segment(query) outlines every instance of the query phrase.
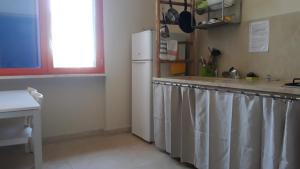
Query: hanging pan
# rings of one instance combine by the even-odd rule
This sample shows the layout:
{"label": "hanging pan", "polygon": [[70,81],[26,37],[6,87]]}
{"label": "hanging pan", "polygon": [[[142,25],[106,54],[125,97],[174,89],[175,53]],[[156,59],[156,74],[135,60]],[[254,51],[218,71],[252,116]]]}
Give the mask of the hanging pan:
{"label": "hanging pan", "polygon": [[180,13],[179,20],[179,26],[182,31],[186,33],[192,33],[194,30],[195,29],[191,26],[196,22],[194,17],[192,20],[192,15],[187,9],[187,0],[185,0],[185,2],[184,11]]}
{"label": "hanging pan", "polygon": [[169,0],[170,7],[166,14],[166,22],[169,24],[178,24],[179,14],[177,11],[177,10],[174,9],[172,4],[172,0]]}
{"label": "hanging pan", "polygon": [[164,38],[169,38],[170,36],[170,34],[168,26],[167,27],[166,22],[164,12],[162,12],[163,22],[163,23],[160,29],[160,35]]}

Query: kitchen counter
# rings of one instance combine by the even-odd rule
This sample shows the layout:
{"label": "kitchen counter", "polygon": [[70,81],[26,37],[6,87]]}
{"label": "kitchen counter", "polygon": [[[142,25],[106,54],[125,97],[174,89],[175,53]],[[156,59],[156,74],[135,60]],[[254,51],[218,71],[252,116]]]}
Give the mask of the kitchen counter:
{"label": "kitchen counter", "polygon": [[215,87],[226,88],[243,90],[261,92],[279,94],[291,95],[295,96],[300,97],[300,88],[294,87],[288,87],[283,85],[290,82],[284,81],[274,81],[260,80],[250,81],[243,79],[218,78],[200,77],[192,76],[188,76],[186,77],[174,77],[158,78],[154,77],[152,81],[164,82],[179,83],[183,84],[196,85],[208,87]]}

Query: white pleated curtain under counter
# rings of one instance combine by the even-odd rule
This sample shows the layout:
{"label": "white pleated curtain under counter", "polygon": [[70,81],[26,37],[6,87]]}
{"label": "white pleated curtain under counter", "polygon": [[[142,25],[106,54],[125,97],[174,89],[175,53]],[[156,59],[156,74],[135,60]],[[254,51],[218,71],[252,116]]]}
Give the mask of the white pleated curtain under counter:
{"label": "white pleated curtain under counter", "polygon": [[154,84],[154,102],[155,144],[158,148],[167,152],[174,158],[180,158],[182,162],[186,162],[194,165],[200,169],[300,169],[299,159],[300,155],[299,151],[300,137],[300,102],[296,101],[277,99],[272,98],[225,92],[167,85]]}
{"label": "white pleated curtain under counter", "polygon": [[180,158],[182,162],[185,162],[193,164],[194,162],[194,144],[195,146],[194,137],[194,130],[195,114],[194,107],[195,103],[194,98],[194,93],[188,88],[183,88],[171,86],[154,84],[154,106],[154,135],[155,145],[160,149],[165,151],[170,154],[174,158]]}

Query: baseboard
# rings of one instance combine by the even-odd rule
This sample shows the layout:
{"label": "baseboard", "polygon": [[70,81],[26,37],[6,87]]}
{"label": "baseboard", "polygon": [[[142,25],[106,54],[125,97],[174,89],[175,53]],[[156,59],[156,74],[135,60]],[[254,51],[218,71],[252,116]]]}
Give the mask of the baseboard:
{"label": "baseboard", "polygon": [[105,136],[106,135],[112,135],[126,133],[130,133],[131,131],[131,127],[125,127],[127,128],[123,128],[108,130],[103,130]]}
{"label": "baseboard", "polygon": [[123,128],[111,130],[102,130],[104,129],[98,130],[85,132],[73,134],[64,135],[51,137],[45,138],[43,140],[43,144],[46,144],[59,142],[68,140],[77,139],[88,137],[97,136],[105,136],[121,134],[125,133],[129,133],[131,132],[131,128],[129,127],[127,128]]}

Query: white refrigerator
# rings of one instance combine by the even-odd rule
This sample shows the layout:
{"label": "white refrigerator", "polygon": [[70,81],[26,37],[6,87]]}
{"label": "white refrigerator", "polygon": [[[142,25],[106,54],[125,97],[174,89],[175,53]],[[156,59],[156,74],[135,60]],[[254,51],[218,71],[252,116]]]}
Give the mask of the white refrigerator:
{"label": "white refrigerator", "polygon": [[153,57],[155,52],[154,49],[154,32],[149,30],[138,33],[132,34],[132,133],[148,142],[153,142],[153,129],[152,100],[152,75]]}

